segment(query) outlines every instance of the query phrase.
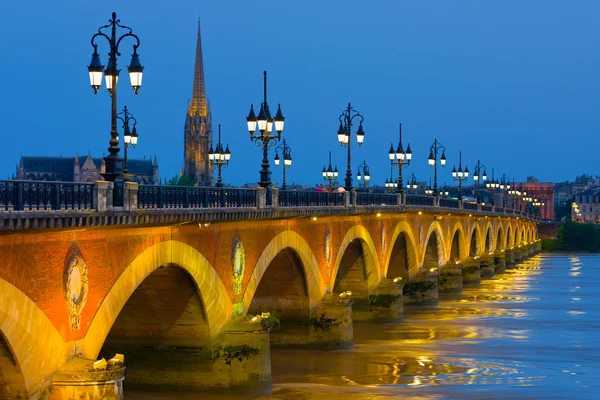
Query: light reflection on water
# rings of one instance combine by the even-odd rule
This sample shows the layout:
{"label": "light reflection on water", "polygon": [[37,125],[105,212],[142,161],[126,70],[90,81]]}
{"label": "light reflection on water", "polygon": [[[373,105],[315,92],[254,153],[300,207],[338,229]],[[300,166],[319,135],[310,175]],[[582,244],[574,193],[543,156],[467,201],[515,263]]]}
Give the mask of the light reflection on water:
{"label": "light reflection on water", "polygon": [[293,350],[272,350],[273,394],[264,397],[196,394],[148,394],[125,392],[125,398],[142,400],[256,398],[267,400],[286,399],[290,400],[348,398],[360,400],[402,398],[436,399],[561,398],[592,399],[600,389],[600,343],[595,336],[600,324],[600,297],[596,288],[600,280],[600,256],[552,254],[534,257],[514,269],[478,285],[465,288],[462,294],[443,297],[437,307],[406,307],[404,323],[392,325],[355,324],[355,350],[328,352]]}

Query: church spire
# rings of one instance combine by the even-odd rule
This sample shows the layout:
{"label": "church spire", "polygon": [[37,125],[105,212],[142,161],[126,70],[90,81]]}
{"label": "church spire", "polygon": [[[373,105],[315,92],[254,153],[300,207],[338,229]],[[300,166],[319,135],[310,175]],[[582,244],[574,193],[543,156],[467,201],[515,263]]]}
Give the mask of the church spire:
{"label": "church spire", "polygon": [[198,27],[197,42],[195,63],[192,100],[189,109],[189,115],[192,116],[198,114],[201,116],[207,116],[207,104],[205,88],[203,65],[201,38],[200,20],[198,20]]}

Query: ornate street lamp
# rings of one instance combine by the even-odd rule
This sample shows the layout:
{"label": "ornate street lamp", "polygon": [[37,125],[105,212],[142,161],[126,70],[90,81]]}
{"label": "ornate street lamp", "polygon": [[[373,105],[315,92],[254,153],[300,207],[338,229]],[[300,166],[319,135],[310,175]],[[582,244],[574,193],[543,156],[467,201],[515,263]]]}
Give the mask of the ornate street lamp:
{"label": "ornate street lamp", "polygon": [[225,150],[223,147],[221,141],[221,126],[219,123],[218,128],[218,142],[214,151],[212,145],[209,151],[209,160],[212,166],[216,166],[218,171],[217,181],[216,186],[221,188],[223,185],[222,181],[221,168],[228,166],[230,160],[231,154],[227,143]]}
{"label": "ornate street lamp", "polygon": [[478,160],[478,161],[474,169],[473,178],[477,185],[477,204],[481,204],[481,195],[480,190],[481,182],[485,183],[487,179],[486,171],[486,167]]}
{"label": "ornate street lamp", "polygon": [[444,182],[444,184],[441,188],[440,192],[438,193],[442,196],[447,197],[449,196],[449,188]]}
{"label": "ornate street lamp", "polygon": [[505,208],[507,207],[507,202],[508,192],[511,186],[510,185],[510,181],[506,176],[504,172],[500,180],[500,184],[499,187],[501,191],[502,189],[502,207]]}
{"label": "ornate street lamp", "polygon": [[515,210],[516,210],[516,201],[517,197],[521,195],[521,193],[516,187],[514,181],[514,177],[512,187],[508,188],[508,193],[511,197],[512,198],[511,205],[512,209]]}
{"label": "ornate street lamp", "polygon": [[441,149],[442,154],[439,160],[442,167],[444,167],[446,163],[445,151],[445,147],[435,139],[434,142],[430,148],[430,154],[428,158],[428,164],[434,168],[434,182],[432,190],[432,195],[437,196],[438,192],[437,181],[437,167],[438,153]]}
{"label": "ornate street lamp", "polygon": [[434,190],[431,184],[431,179],[430,177],[429,187],[428,185],[425,189],[425,194],[428,195],[434,195]]}
{"label": "ornate street lamp", "polygon": [[405,152],[402,145],[402,125],[400,122],[399,127],[399,141],[396,149],[394,152],[393,144],[391,144],[389,152],[389,156],[390,160],[392,166],[397,166],[398,172],[398,179],[396,187],[398,193],[404,193],[403,182],[403,173],[402,171],[403,167],[410,165],[410,163],[412,156],[412,152],[409,143]]}
{"label": "ornate street lamp", "polygon": [[352,121],[356,118],[360,118],[358,129],[356,133],[358,145],[361,146],[364,140],[365,133],[362,124],[364,119],[360,113],[352,107],[350,103],[348,103],[347,109],[343,111],[339,118],[340,124],[338,130],[338,141],[342,146],[346,146],[348,150],[347,161],[347,167],[345,181],[345,190],[350,191],[353,189],[352,184],[351,157],[351,142],[350,137],[351,133]]}
{"label": "ornate street lamp", "polygon": [[[127,37],[133,37],[137,42],[133,46],[133,53],[128,69],[131,85],[136,95],[141,86],[144,66],[141,66],[137,50],[140,44],[138,36],[132,33],[132,29],[126,26],[120,24],[114,11],[108,24],[99,28],[97,33],[92,36],[91,43],[94,50],[91,62],[88,68],[91,86],[96,94],[102,83],[102,77],[104,74],[107,89],[112,99],[111,112],[111,123],[109,155],[104,157],[105,165],[105,172],[101,175],[108,181],[114,181],[123,171],[124,166],[123,161],[119,156],[120,149],[118,145],[117,118],[117,88],[118,78],[120,70],[117,67],[117,57],[121,54],[119,51],[119,46],[122,40]],[[108,64],[105,69],[101,62],[96,41],[97,37],[104,37],[108,42],[110,47]],[[119,37],[116,36],[116,30],[117,26],[128,31]],[[101,30],[110,28],[110,36]]]}
{"label": "ornate street lamp", "polygon": [[[367,190],[366,189],[368,183],[371,178],[368,165],[367,166],[366,161],[362,161],[364,162],[358,167],[357,178],[357,180],[360,181],[363,179],[363,189]],[[362,176],[361,173],[361,169],[362,171]]]}
{"label": "ornate street lamp", "polygon": [[415,191],[418,187],[418,185],[416,177],[413,172],[409,178],[408,178],[406,187],[407,189]]}
{"label": "ornate street lamp", "polygon": [[452,176],[455,181],[458,181],[458,200],[461,201],[462,199],[462,181],[467,180],[469,174],[468,167],[465,167],[464,171],[463,172],[462,165],[462,151],[460,151],[459,154],[459,166],[457,171],[455,167],[454,166],[452,172]]}
{"label": "ornate street lamp", "polygon": [[[123,133],[124,137],[124,152],[123,175],[126,180],[130,178],[127,167],[127,149],[130,144],[133,148],[137,145],[138,139],[138,134],[136,129],[137,121],[129,111],[128,112],[127,106],[124,106],[123,111],[117,114],[117,118],[122,122]],[[133,121],[133,126],[131,130],[129,126],[129,121]]]}
{"label": "ornate street lamp", "polygon": [[282,190],[286,190],[286,169],[290,167],[292,163],[291,153],[291,149],[287,144],[285,138],[282,145],[276,147],[276,154],[274,160],[276,166],[279,166],[280,162],[279,153],[278,155],[278,150],[282,150],[283,160],[283,173]]}
{"label": "ornate street lamp", "polygon": [[495,192],[498,187],[499,187],[499,183],[495,180],[494,175],[494,168],[492,168],[492,176],[491,180],[486,183],[486,185],[487,189],[491,191],[492,197],[492,206],[495,206]]}
{"label": "ornate street lamp", "polygon": [[[275,146],[276,142],[280,140],[284,125],[284,117],[281,111],[280,104],[274,119],[271,115],[267,101],[267,72],[264,70],[264,81],[263,83],[264,95],[258,116],[255,115],[252,104],[249,114],[246,118],[251,141],[254,141],[257,146],[262,147],[263,151],[263,157],[261,166],[259,186],[267,189],[267,204],[270,205],[271,201],[270,189],[272,184],[271,179],[271,172],[269,168],[268,148]],[[254,135],[258,127],[259,134]],[[276,134],[272,132],[275,130]]]}
{"label": "ornate street lamp", "polygon": [[331,158],[331,151],[329,151],[329,164],[327,168],[324,167],[322,173],[324,180],[328,182],[328,185],[329,189],[333,189],[335,181],[336,183],[338,178],[339,173],[336,165],[334,169],[332,169]]}
{"label": "ornate street lamp", "polygon": [[394,181],[393,176],[393,164],[390,169],[390,179],[388,182],[387,178],[385,184],[386,192],[390,193],[397,192],[401,193],[404,191],[399,191],[398,189],[398,185],[399,185],[398,181]]}

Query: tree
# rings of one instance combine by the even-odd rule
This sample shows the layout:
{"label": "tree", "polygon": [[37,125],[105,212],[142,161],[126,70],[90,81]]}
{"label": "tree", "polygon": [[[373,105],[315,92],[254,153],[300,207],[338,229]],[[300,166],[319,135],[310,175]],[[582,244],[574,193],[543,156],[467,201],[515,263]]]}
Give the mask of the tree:
{"label": "tree", "polygon": [[594,224],[584,224],[574,223],[570,221],[560,225],[557,236],[560,250],[575,250],[596,252],[600,250],[600,228]]}
{"label": "tree", "polygon": [[183,175],[175,175],[175,176],[169,179],[167,184],[173,186],[195,186],[197,182],[197,181],[193,179],[189,179],[187,176]]}

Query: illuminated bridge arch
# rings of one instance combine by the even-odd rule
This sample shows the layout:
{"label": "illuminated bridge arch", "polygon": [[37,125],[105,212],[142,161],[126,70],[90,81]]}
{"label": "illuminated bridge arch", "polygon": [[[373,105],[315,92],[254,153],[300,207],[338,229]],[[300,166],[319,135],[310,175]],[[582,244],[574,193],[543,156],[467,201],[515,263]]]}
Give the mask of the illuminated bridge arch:
{"label": "illuminated bridge arch", "polygon": [[412,281],[417,274],[419,265],[418,258],[418,250],[417,245],[418,241],[415,237],[410,224],[406,221],[400,221],[397,225],[392,235],[390,243],[391,243],[384,265],[386,277],[392,279],[397,277],[401,277],[408,281]]}
{"label": "illuminated bridge arch", "polygon": [[446,257],[447,251],[442,228],[439,222],[437,220],[432,222],[426,235],[422,250],[421,262],[424,267],[428,267],[429,263],[441,266],[445,265],[447,261]]}

